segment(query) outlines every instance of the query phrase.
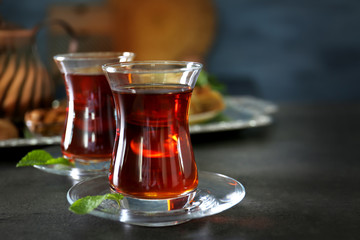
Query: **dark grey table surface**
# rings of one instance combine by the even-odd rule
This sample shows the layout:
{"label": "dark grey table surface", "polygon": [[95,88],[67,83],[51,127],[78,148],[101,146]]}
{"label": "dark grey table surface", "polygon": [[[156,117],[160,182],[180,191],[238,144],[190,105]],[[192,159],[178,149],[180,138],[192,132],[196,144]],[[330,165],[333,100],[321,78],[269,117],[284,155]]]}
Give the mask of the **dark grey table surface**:
{"label": "dark grey table surface", "polygon": [[26,148],[0,149],[0,239],[7,239],[168,239],[360,239],[360,104],[281,104],[271,126],[230,132],[195,135],[192,138],[197,163],[200,170],[222,173],[238,180],[245,186],[247,192],[244,200],[232,208],[216,215],[191,221],[177,226],[159,228],[139,227],[103,219],[88,215],[76,215],[68,211],[67,191],[74,183],[67,177],[49,174],[30,167],[24,168],[14,168],[20,156],[32,149]]}

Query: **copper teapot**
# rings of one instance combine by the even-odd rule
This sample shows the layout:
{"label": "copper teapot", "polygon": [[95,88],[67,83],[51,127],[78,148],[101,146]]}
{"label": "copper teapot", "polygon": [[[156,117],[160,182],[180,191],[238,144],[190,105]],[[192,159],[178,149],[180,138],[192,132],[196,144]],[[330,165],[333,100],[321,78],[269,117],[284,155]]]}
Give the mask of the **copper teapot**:
{"label": "copper teapot", "polygon": [[[37,49],[36,40],[36,36],[40,28],[45,25],[54,23],[61,25],[70,36],[75,36],[70,26],[65,22],[58,20],[52,20],[43,22],[30,29],[15,28],[0,22],[0,118],[8,118],[15,122],[22,121],[26,111],[37,108],[49,107],[54,98],[54,83],[47,70],[41,62]],[[69,44],[69,51],[73,52],[77,48],[75,40]]]}

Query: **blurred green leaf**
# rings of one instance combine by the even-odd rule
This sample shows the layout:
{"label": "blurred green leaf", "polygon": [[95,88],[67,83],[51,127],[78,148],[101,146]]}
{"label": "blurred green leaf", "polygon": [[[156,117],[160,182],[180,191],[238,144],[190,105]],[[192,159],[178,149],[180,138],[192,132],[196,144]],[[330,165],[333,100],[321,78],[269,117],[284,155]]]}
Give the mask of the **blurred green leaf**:
{"label": "blurred green leaf", "polygon": [[196,86],[200,86],[199,87],[208,85],[214,90],[218,91],[222,93],[225,93],[226,89],[226,86],[222,83],[220,83],[215,75],[211,74],[210,74],[204,70],[202,70],[199,75],[198,79],[196,83]]}

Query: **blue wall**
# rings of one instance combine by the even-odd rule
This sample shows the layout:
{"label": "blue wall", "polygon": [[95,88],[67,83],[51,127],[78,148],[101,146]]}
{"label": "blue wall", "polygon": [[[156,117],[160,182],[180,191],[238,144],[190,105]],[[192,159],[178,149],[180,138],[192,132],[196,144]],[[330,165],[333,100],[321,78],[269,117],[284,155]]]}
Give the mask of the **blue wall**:
{"label": "blue wall", "polygon": [[[216,40],[207,60],[207,69],[228,86],[229,94],[250,94],[274,101],[360,101],[360,0],[303,0],[299,1],[291,0],[215,0],[219,18],[219,26]],[[0,5],[0,14],[7,20],[16,22],[26,27],[30,27],[45,17],[45,10],[51,3],[73,2],[103,2],[99,0],[71,0],[66,1],[44,0],[1,0]]]}
{"label": "blue wall", "polygon": [[253,84],[254,92],[266,98],[282,101],[287,100],[300,101],[347,100],[360,100],[360,0],[279,0],[275,1],[263,0],[218,0],[217,3],[220,16],[220,24],[219,33],[216,45],[209,59],[209,68],[220,76],[226,76],[228,82],[235,84],[243,75],[245,87]]}

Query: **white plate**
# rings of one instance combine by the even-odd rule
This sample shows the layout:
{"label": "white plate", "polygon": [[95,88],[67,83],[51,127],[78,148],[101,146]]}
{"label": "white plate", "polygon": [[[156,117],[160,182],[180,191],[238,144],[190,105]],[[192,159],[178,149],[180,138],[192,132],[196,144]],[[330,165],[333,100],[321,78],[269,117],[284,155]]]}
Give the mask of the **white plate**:
{"label": "white plate", "polygon": [[197,114],[190,117],[197,122],[200,120],[204,122],[197,124],[190,125],[190,133],[193,134],[226,131],[244,129],[265,126],[270,125],[273,120],[271,115],[277,111],[277,106],[270,102],[248,96],[241,97],[225,97],[226,109],[222,112],[209,112],[201,114]]}

